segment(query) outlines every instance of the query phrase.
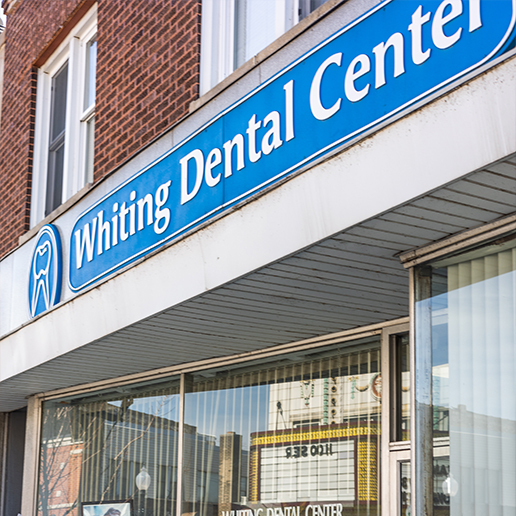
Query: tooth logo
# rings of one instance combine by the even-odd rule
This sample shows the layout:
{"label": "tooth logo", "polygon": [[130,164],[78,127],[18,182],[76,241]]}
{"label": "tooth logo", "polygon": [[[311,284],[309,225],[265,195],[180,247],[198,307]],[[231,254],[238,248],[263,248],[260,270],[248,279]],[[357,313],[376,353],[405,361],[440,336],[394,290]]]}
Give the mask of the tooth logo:
{"label": "tooth logo", "polygon": [[60,299],[62,270],[61,243],[59,233],[56,227],[49,225],[45,225],[38,233],[29,271],[29,306],[31,317],[35,317],[58,303]]}

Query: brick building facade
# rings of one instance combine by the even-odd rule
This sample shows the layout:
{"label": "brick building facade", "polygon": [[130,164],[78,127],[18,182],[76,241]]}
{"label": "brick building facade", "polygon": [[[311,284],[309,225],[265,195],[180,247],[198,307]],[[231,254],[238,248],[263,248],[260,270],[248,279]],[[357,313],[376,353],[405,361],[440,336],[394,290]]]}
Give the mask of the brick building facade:
{"label": "brick building facade", "polygon": [[[159,1],[142,0],[138,2],[98,1],[97,29],[99,50],[97,74],[94,183],[99,181],[185,116],[190,103],[199,96],[200,39],[201,0]],[[30,229],[31,192],[36,108],[37,71],[87,10],[95,3],[91,0],[60,0],[47,3],[42,11],[41,2],[28,0],[18,1],[7,0],[2,4],[10,22],[6,35],[4,102],[0,132],[1,147],[8,150],[9,159],[2,159],[0,163],[3,191],[0,203],[0,258],[18,245],[20,237]]]}

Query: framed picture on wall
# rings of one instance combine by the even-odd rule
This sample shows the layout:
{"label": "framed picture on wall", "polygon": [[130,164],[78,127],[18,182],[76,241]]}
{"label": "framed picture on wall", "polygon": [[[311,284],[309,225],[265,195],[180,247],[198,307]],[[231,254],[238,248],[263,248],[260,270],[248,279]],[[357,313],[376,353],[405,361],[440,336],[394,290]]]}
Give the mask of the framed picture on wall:
{"label": "framed picture on wall", "polygon": [[105,501],[103,502],[85,502],[81,504],[81,516],[133,516],[131,501]]}

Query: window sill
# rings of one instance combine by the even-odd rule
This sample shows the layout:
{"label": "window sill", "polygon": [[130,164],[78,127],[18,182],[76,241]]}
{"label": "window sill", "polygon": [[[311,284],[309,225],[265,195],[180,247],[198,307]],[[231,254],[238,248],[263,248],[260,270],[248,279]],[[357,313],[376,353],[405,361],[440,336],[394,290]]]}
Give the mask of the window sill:
{"label": "window sill", "polygon": [[35,236],[44,225],[49,224],[74,205],[90,191],[93,185],[92,183],[87,183],[84,187],[53,211],[46,217],[28,231],[19,237],[19,242],[17,243],[21,246]]}

